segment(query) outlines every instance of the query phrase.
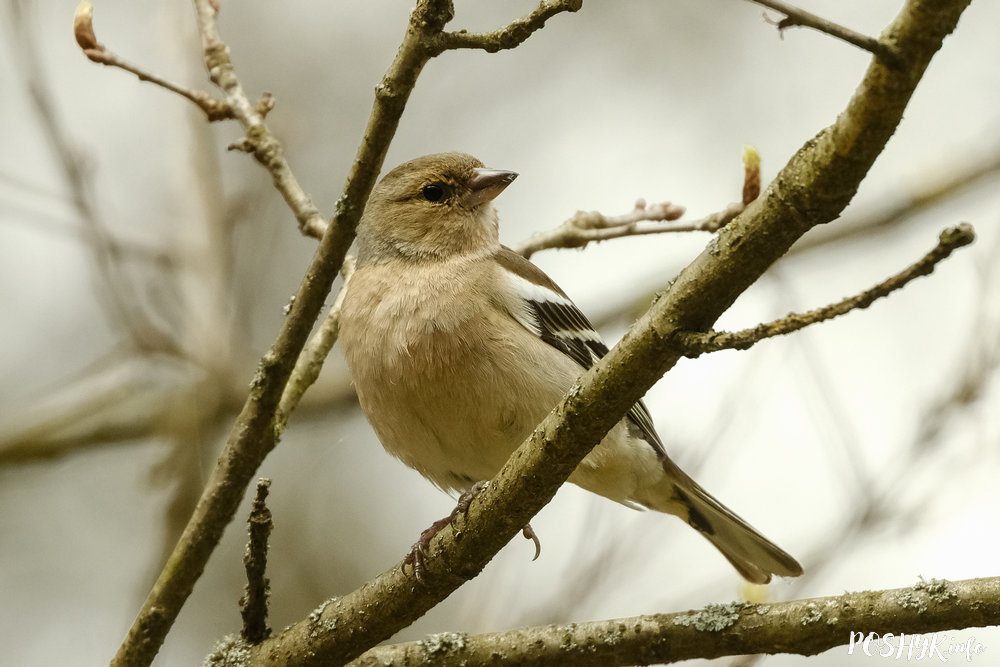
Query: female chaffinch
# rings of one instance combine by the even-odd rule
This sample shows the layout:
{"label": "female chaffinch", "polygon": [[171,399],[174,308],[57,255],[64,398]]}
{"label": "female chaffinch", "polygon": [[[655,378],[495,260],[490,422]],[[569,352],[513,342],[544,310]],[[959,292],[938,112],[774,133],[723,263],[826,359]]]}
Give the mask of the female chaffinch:
{"label": "female chaffinch", "polygon": [[[497,474],[509,456],[562,398],[580,374],[609,351],[597,332],[566,294],[540,269],[499,242],[497,213],[491,201],[517,177],[515,172],[487,169],[474,157],[456,152],[419,157],[390,171],[373,190],[358,228],[358,262],[343,304],[340,338],[363,410],[385,449],[445,491],[466,491]],[[705,491],[669,459],[646,406],[639,401],[579,465],[568,481],[592,492],[634,508],[646,508],[678,516],[707,538],[749,582],[767,583],[773,575],[798,576],[802,566]],[[420,543],[409,558],[419,577]]]}

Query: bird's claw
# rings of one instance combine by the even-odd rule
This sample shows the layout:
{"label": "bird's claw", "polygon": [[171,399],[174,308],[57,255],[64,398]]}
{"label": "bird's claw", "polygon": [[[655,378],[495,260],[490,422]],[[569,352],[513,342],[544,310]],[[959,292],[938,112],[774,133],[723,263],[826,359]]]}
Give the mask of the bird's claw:
{"label": "bird's claw", "polygon": [[[412,567],[414,575],[419,583],[426,584],[424,563],[427,550],[433,538],[459,515],[467,516],[469,509],[474,498],[484,489],[488,486],[489,481],[479,481],[459,496],[456,506],[448,516],[438,520],[422,532],[417,542],[413,544],[409,552],[401,564],[401,569],[405,574],[406,566]],[[536,558],[537,556],[537,537],[536,542]]]}
{"label": "bird's claw", "polygon": [[[409,552],[400,565],[404,574],[408,565],[412,568],[415,579],[421,584],[426,585],[425,572],[425,557],[431,541],[439,532],[459,515],[467,516],[472,500],[488,485],[488,481],[480,481],[461,494],[455,507],[448,516],[438,520],[422,532],[417,542],[413,544]],[[541,552],[540,540],[529,523],[522,528],[522,535],[534,543],[535,551],[532,561],[537,560]]]}
{"label": "bird's claw", "polygon": [[533,541],[535,548],[535,553],[531,561],[537,560],[541,552],[541,545],[538,537],[529,523],[524,526],[521,532],[524,537]]}

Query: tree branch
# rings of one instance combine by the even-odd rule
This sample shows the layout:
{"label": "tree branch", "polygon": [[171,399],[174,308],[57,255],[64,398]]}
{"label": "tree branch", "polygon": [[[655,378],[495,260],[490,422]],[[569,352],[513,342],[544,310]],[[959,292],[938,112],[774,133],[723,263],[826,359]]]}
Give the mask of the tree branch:
{"label": "tree branch", "polygon": [[835,318],[856,309],[865,309],[876,300],[882,298],[903,287],[915,278],[931,274],[937,264],[947,258],[956,249],[972,243],[976,237],[971,225],[963,223],[958,226],[944,230],[940,235],[938,245],[920,260],[894,276],[863,292],[830,305],[804,313],[793,313],[781,319],[736,332],[680,332],[676,334],[678,343],[684,350],[685,356],[696,357],[704,353],[730,349],[745,350],[764,339],[797,331],[807,326]]}
{"label": "tree branch", "polygon": [[839,39],[871,53],[882,60],[887,64],[894,66],[898,64],[896,54],[884,44],[876,39],[849,29],[819,16],[793,6],[779,0],[748,0],[755,3],[783,13],[787,16],[776,24],[779,31],[798,26],[811,28]]}
{"label": "tree branch", "polygon": [[[765,604],[738,603],[711,604],[700,610],[564,625],[552,625],[470,636],[458,633],[441,633],[418,641],[373,648],[350,664],[354,667],[374,667],[378,665],[434,664],[438,667],[492,665],[600,666],[669,663],[696,658],[708,659],[741,654],[779,654],[814,655],[838,646],[850,645],[850,653],[878,654],[886,645],[863,640],[873,632],[894,648],[904,641],[902,635],[936,633],[952,629],[1000,624],[1000,577],[957,581],[923,580],[913,587],[848,593],[842,595]],[[944,656],[950,647],[942,638],[929,637],[924,640]],[[918,636],[917,641],[917,655],[924,642]]]}
{"label": "tree branch", "polygon": [[546,504],[590,450],[652,385],[683,356],[673,337],[679,331],[706,331],[723,312],[810,228],[837,219],[898,125],[914,89],[945,37],[953,30],[969,0],[908,0],[899,16],[883,31],[883,39],[901,55],[902,68],[890,68],[875,58],[847,107],[834,123],[805,144],[778,175],[772,185],[736,219],[677,278],[671,287],[600,362],[581,376],[561,402],[514,453],[488,487],[472,502],[467,516],[444,528],[432,542],[425,564],[427,586],[418,585],[396,565],[365,585],[252,649],[249,665],[315,665],[347,662],[413,621],[473,576]]}

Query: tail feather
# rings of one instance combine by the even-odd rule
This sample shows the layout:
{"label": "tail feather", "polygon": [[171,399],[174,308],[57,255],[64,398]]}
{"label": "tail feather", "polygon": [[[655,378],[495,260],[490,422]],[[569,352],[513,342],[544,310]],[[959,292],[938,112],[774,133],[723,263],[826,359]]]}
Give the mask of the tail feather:
{"label": "tail feather", "polygon": [[767,584],[773,575],[792,577],[801,575],[803,571],[801,566],[793,557],[769,540],[712,496],[693,480],[682,473],[680,479],[674,476],[671,513],[679,514],[676,510],[679,504],[685,513],[679,515],[711,542],[745,579],[754,583]]}

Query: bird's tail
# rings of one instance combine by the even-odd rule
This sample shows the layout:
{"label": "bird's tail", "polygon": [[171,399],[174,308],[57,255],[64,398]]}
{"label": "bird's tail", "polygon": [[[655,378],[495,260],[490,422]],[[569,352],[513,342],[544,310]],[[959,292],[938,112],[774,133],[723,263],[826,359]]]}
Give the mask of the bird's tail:
{"label": "bird's tail", "polygon": [[710,541],[747,581],[760,584],[767,584],[773,575],[793,577],[802,574],[802,567],[793,557],[769,540],[717,500],[683,472],[671,464],[665,484],[670,484],[670,502],[663,507],[654,506],[650,508],[678,515]]}

